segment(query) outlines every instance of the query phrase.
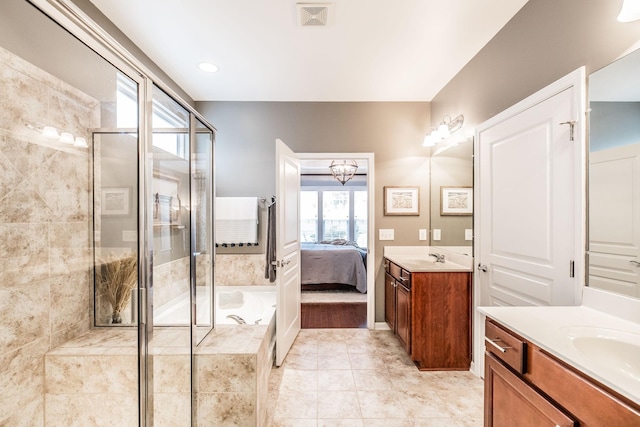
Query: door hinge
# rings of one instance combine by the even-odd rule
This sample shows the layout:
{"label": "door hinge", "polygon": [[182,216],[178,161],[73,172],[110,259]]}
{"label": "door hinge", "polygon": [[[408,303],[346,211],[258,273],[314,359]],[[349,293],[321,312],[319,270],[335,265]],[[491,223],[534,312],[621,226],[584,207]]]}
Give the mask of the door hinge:
{"label": "door hinge", "polygon": [[574,278],[575,276],[575,264],[574,260],[570,260],[569,267],[569,276],[570,278]]}
{"label": "door hinge", "polygon": [[574,120],[573,121],[569,121],[558,123],[561,125],[563,125],[568,124],[570,127],[570,136],[569,140],[572,141],[574,141],[574,132],[575,124],[578,122]]}

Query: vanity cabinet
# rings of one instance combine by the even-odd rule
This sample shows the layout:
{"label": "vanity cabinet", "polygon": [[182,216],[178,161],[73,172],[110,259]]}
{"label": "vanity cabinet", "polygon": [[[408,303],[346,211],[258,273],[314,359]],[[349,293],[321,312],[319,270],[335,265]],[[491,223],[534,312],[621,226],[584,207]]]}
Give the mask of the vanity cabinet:
{"label": "vanity cabinet", "polygon": [[471,272],[417,272],[404,269],[389,259],[385,259],[385,319],[390,327],[420,370],[469,370],[471,359]]}
{"label": "vanity cabinet", "polygon": [[401,268],[396,264],[388,260],[385,260],[385,320],[391,329],[401,342],[406,351],[410,354],[411,348],[411,273]]}
{"label": "vanity cabinet", "polygon": [[485,426],[591,426],[640,426],[640,407],[605,387],[586,375],[568,365],[494,321],[488,318],[485,327]]}

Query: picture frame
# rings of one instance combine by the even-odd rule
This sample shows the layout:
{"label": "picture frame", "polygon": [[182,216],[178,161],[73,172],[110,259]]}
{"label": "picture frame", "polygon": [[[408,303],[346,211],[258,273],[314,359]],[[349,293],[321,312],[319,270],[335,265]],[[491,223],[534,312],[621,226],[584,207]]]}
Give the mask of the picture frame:
{"label": "picture frame", "polygon": [[384,186],[384,215],[389,216],[399,215],[402,216],[419,216],[419,187],[401,186]]}
{"label": "picture frame", "polygon": [[130,214],[130,187],[110,187],[101,189],[101,214],[109,216],[125,216]]}
{"label": "picture frame", "polygon": [[440,211],[441,216],[465,216],[472,215],[473,211],[473,187],[455,187],[443,186],[441,189],[441,196],[440,200],[441,212]]}

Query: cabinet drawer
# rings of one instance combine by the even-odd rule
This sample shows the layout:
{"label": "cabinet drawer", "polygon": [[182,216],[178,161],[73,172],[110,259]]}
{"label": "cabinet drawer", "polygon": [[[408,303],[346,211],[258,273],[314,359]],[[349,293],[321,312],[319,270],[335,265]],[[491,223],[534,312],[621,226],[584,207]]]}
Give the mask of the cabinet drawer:
{"label": "cabinet drawer", "polygon": [[411,287],[411,274],[408,270],[401,269],[399,280],[399,281],[405,288],[410,289]]}
{"label": "cabinet drawer", "polygon": [[494,355],[505,363],[519,373],[524,374],[526,370],[525,357],[526,359],[526,345],[525,341],[519,338],[490,321],[487,320],[485,326],[485,345],[486,351]]}
{"label": "cabinet drawer", "polygon": [[389,274],[398,280],[401,278],[401,271],[402,271],[401,267],[397,265],[392,262],[389,262]]}
{"label": "cabinet drawer", "polygon": [[391,262],[387,259],[385,257],[384,261],[384,265],[385,271],[386,273],[390,273],[390,266]]}
{"label": "cabinet drawer", "polygon": [[532,345],[529,351],[530,363],[528,369],[529,373],[524,376],[537,387],[543,390],[551,398],[559,402],[568,411],[573,414],[581,421],[581,425],[594,426],[640,426],[640,408],[628,404],[610,393],[581,374],[566,366],[535,346]]}

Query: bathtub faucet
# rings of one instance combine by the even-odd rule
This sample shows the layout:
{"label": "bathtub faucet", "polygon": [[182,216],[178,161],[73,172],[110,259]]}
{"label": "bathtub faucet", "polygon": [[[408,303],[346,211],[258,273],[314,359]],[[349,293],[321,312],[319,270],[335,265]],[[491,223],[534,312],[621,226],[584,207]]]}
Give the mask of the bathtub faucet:
{"label": "bathtub faucet", "polygon": [[238,323],[239,324],[247,324],[247,323],[243,318],[239,316],[234,314],[231,314],[226,316],[226,317],[232,319]]}

